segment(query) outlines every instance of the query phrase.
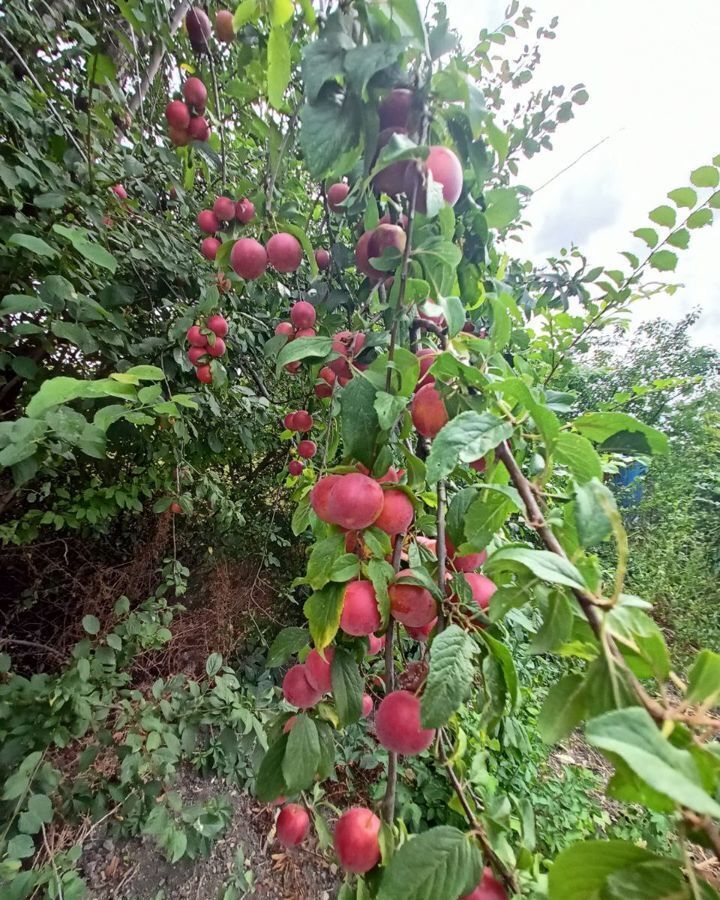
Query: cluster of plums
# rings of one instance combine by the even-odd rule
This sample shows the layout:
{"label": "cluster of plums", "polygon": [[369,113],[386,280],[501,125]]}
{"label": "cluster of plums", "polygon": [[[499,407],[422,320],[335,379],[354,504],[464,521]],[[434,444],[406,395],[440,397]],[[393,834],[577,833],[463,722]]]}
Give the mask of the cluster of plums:
{"label": "cluster of plums", "polygon": [[227,335],[229,328],[227,320],[220,314],[216,314],[209,317],[203,322],[193,324],[188,330],[186,336],[189,346],[187,356],[189,361],[195,368],[197,379],[203,383],[208,384],[212,382],[212,372],[210,364],[211,359],[223,356],[226,352],[226,344],[224,339]]}
{"label": "cluster of plums", "polygon": [[[301,434],[309,432],[312,428],[314,423],[312,415],[305,410],[301,410],[287,414],[284,418],[283,423],[286,429]],[[309,460],[315,456],[317,451],[317,446],[315,442],[304,437],[298,442],[297,453],[303,459]],[[304,463],[298,459],[291,459],[288,465],[289,475],[298,476],[304,471]]]}
{"label": "cluster of plums", "polygon": [[182,89],[184,100],[175,99],[169,102],[164,113],[168,122],[170,139],[174,146],[187,146],[192,140],[206,142],[210,136],[210,126],[204,114],[207,102],[207,90],[201,79],[193,76],[188,78],[183,84]]}
{"label": "cluster of plums", "polygon": [[[209,18],[203,9],[199,7],[193,7],[186,13],[185,22],[188,35],[192,48],[198,53],[206,53],[209,49],[209,45],[212,34],[212,26]],[[233,24],[233,13],[228,10],[218,10],[215,15],[215,35],[222,43],[230,43],[235,40],[235,30]]]}
{"label": "cluster of plums", "polygon": [[196,219],[199,229],[207,235],[201,242],[200,251],[205,258],[211,261],[215,259],[222,242],[215,235],[222,230],[229,228],[235,222],[245,225],[252,221],[255,216],[255,209],[253,203],[247,198],[235,201],[225,196],[218,196],[214,201],[212,209],[201,210]]}

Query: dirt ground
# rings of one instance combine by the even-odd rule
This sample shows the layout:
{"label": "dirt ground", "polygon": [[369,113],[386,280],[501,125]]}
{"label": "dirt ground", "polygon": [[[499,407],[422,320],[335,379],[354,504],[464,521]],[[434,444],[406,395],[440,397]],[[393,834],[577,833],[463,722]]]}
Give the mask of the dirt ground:
{"label": "dirt ground", "polygon": [[246,862],[246,870],[252,873],[254,884],[247,893],[231,895],[256,900],[333,900],[337,897],[342,879],[337,867],[321,855],[311,839],[303,848],[285,850],[274,838],[275,811],[245,794],[214,780],[203,779],[185,772],[176,786],[186,803],[204,801],[213,796],[225,795],[233,807],[233,818],[225,834],[215,842],[210,857],[169,864],[150,837],[116,841],[107,835],[94,836],[83,852],[82,863],[88,886],[87,900],[221,900],[236,871],[236,851],[241,848]]}

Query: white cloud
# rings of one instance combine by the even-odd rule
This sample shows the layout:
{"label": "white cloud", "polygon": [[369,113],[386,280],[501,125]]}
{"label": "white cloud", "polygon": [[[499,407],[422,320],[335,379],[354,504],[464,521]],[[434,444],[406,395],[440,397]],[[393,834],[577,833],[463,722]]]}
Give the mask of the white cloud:
{"label": "white cloud", "polygon": [[[537,193],[528,207],[527,218],[534,224],[524,247],[531,258],[539,259],[575,241],[594,263],[618,266],[620,249],[641,253],[645,246],[631,236],[633,229],[649,224],[647,212],[664,201],[667,191],[688,184],[689,171],[712,160],[720,151],[720,81],[716,74],[717,46],[720,33],[720,4],[715,0],[689,0],[680,8],[673,0],[535,0],[536,22],[547,22],[555,15],[560,16],[556,41],[543,41],[543,58],[532,87],[586,83],[591,101],[577,109],[577,118],[557,129],[553,148],[524,163],[519,177],[531,187],[538,188],[607,135],[609,139]],[[691,307],[701,306],[703,313],[696,331],[696,340],[720,346],[720,225],[693,232],[689,249],[679,253],[680,263],[673,277],[685,286],[672,297],[662,295],[635,305],[637,320],[659,315],[678,320]],[[502,20],[505,2],[472,3],[467,0],[446,0],[450,18],[470,47],[481,27],[496,27]]]}

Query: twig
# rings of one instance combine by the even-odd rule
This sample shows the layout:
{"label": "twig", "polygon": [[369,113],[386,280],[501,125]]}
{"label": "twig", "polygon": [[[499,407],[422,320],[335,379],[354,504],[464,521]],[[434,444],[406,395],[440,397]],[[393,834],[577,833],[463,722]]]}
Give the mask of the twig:
{"label": "twig", "polygon": [[444,480],[439,480],[437,487],[437,544],[436,542],[438,565],[437,580],[442,599],[439,606],[437,628],[438,634],[445,629],[445,612],[443,603],[446,593],[446,559],[447,555],[446,548],[445,520],[446,506],[446,485]]}
{"label": "twig", "polygon": [[[128,107],[133,114],[143,101],[155,78],[166,53],[166,49],[161,39],[153,52],[147,70],[141,81],[136,94],[129,100]],[[184,16],[190,5],[190,0],[180,0],[172,14],[169,25],[169,32],[172,36],[181,25]]]}
{"label": "twig", "polygon": [[42,649],[62,662],[65,662],[66,658],[61,652],[49,645],[40,642],[11,638],[0,638],[0,646],[8,644],[13,645],[22,646],[35,649]]}
{"label": "twig", "polygon": [[[385,795],[382,802],[382,815],[384,820],[389,823],[393,822],[395,815],[395,807],[397,772],[397,753],[388,750],[387,785]],[[395,683],[394,662],[394,647],[393,643],[394,637],[393,618],[391,613],[388,618],[384,658],[385,666],[385,682],[386,696],[394,690]],[[404,535],[400,534],[396,538],[393,554],[392,564],[394,573],[399,572]]]}

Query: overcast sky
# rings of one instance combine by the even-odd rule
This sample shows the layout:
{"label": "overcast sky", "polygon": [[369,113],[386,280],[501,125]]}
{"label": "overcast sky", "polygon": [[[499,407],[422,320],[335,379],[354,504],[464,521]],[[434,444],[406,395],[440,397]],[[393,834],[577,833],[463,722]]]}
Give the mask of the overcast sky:
{"label": "overcast sky", "polygon": [[[594,264],[616,266],[624,260],[616,252],[629,249],[641,255],[646,246],[631,236],[633,229],[651,224],[646,213],[666,200],[668,190],[689,184],[689,172],[720,154],[720,78],[717,67],[720,49],[720,0],[602,0],[527,0],[536,13],[535,24],[546,23],[555,15],[559,16],[556,41],[543,41],[543,59],[532,86],[585,83],[591,96],[587,105],[576,108],[576,118],[557,129],[553,148],[523,165],[519,180],[537,189],[605,136],[611,138],[539,192],[531,201],[527,216],[534,226],[526,238],[525,253],[536,261],[576,242]],[[673,279],[685,285],[673,296],[662,295],[636,304],[635,319],[661,315],[675,320],[697,305],[703,313],[694,333],[696,341],[720,346],[720,220],[715,225],[693,232],[689,249],[678,253],[680,261]],[[465,45],[471,47],[481,26],[494,28],[502,22],[506,0],[446,0],[450,19],[463,36]]]}

